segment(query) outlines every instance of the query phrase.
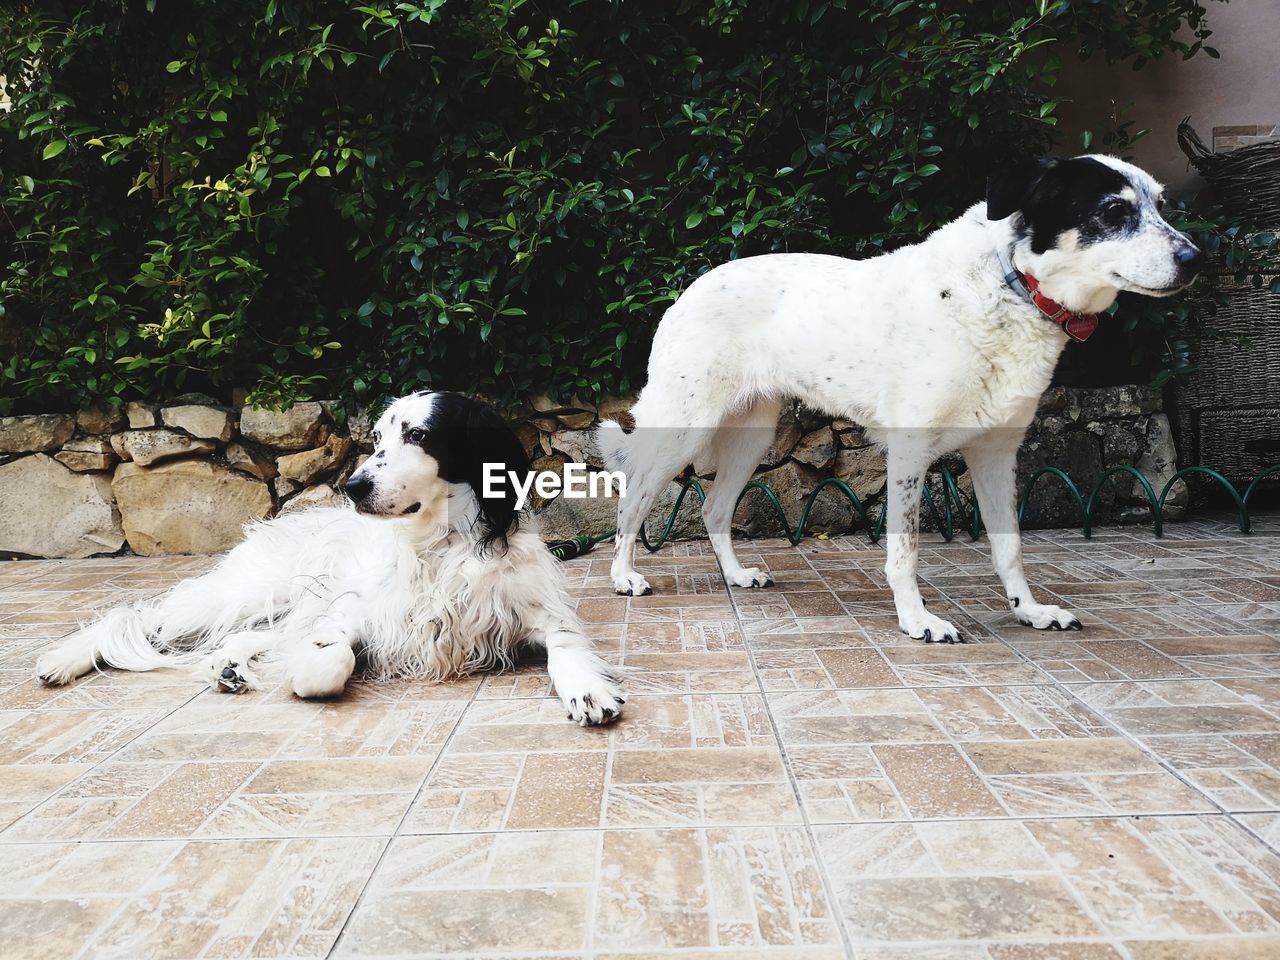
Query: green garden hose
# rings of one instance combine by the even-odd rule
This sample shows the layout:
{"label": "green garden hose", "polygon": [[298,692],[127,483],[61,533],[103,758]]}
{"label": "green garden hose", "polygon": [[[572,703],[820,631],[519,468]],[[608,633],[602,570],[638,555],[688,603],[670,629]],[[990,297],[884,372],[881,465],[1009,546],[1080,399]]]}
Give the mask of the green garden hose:
{"label": "green garden hose", "polygon": [[[1249,533],[1252,525],[1247,504],[1260,482],[1280,473],[1280,464],[1273,464],[1257,474],[1242,494],[1221,474],[1205,466],[1195,465],[1179,470],[1166,482],[1158,496],[1149,479],[1135,467],[1122,465],[1109,468],[1097,482],[1087,500],[1069,475],[1058,467],[1047,466],[1031,477],[1018,502],[1017,518],[1021,526],[1032,492],[1044,477],[1056,478],[1065,486],[1080,509],[1083,537],[1092,538],[1094,516],[1104,484],[1115,475],[1129,475],[1141,486],[1150,507],[1153,533],[1157,538],[1163,536],[1163,507],[1174,485],[1191,474],[1202,474],[1214,480],[1230,495],[1237,509],[1238,526],[1242,533]],[[735,508],[754,490],[760,491],[770,503],[787,539],[795,546],[806,534],[810,512],[818,496],[828,487],[834,487],[847,499],[866,528],[872,543],[879,543],[885,527],[887,508],[883,507],[874,523],[857,494],[841,479],[830,477],[823,480],[805,499],[797,525],[794,529],[790,526],[777,493],[759,480],[748,483],[739,496]],[[940,512],[927,484],[923,488],[923,502],[945,541],[951,542],[957,529],[965,530],[974,541],[981,535],[982,524],[978,505],[961,492],[950,469],[941,468],[942,508]],[[649,538],[645,525],[641,526],[640,539],[650,552],[660,549],[668,540],[686,496],[692,490],[701,502],[706,500],[705,491],[696,477],[689,477],[684,482],[659,537],[654,541]],[[564,560],[589,551],[597,544],[614,536],[616,529],[599,535],[583,535],[548,546],[558,558]]]}

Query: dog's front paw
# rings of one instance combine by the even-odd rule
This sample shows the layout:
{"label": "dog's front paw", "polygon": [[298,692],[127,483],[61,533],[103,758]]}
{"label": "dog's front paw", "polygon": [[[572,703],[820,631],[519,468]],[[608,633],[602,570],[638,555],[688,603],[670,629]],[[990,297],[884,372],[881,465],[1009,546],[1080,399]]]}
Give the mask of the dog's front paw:
{"label": "dog's front paw", "polygon": [[774,581],[771,575],[758,568],[745,568],[725,577],[732,586],[752,588],[760,588],[772,586]]}
{"label": "dog's front paw", "polygon": [[353,649],[348,643],[340,640],[329,642],[318,640],[301,648],[292,658],[288,674],[288,683],[294,694],[303,699],[328,698],[340,695],[355,669],[356,661]]}
{"label": "dog's front paw", "polygon": [[922,639],[927,643],[958,643],[963,641],[958,629],[948,621],[933,615],[924,610],[917,615],[907,618],[900,617],[899,622],[900,629],[913,639]]}
{"label": "dog's front paw", "polygon": [[646,596],[653,593],[652,589],[644,577],[636,572],[632,571],[613,576],[614,585],[616,593],[626,596]]}
{"label": "dog's front paw", "polygon": [[1012,607],[1016,619],[1023,625],[1032,627],[1039,630],[1064,630],[1068,629],[1083,630],[1083,625],[1077,616],[1070,611],[1055,605],[1025,603]]}
{"label": "dog's front paw", "polygon": [[566,684],[564,690],[556,688],[569,720],[581,726],[592,726],[610,723],[618,718],[625,700],[619,685],[612,677],[598,676],[570,686]]}

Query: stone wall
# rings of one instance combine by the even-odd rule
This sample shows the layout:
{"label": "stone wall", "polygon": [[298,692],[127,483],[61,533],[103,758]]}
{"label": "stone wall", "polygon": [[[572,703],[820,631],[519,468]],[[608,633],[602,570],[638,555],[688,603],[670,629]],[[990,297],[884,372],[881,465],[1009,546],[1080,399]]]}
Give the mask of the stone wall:
{"label": "stone wall", "polygon": [[[1124,386],[1095,389],[1054,387],[1045,394],[1019,454],[1018,493],[1043,466],[1055,465],[1073,477],[1086,501],[1107,468],[1123,464],[1140,468],[1158,493],[1176,470],[1176,450],[1159,391],[1146,387]],[[782,410],[775,439],[754,477],[776,491],[790,526],[798,524],[806,498],[826,476],[844,480],[864,503],[871,518],[879,517],[886,480],[884,458],[852,422],[822,416],[793,404]],[[585,425],[628,404],[613,400],[599,412],[584,402],[560,407],[541,397],[523,414],[519,428],[527,445],[535,449],[540,469],[559,469],[566,461],[602,465]],[[560,499],[540,506],[543,535],[550,539],[610,529],[615,521],[616,501]],[[1079,526],[1082,518],[1074,498],[1060,482],[1047,477],[1037,484],[1024,521],[1026,527]],[[1095,516],[1103,521],[1150,520],[1146,496],[1131,476],[1113,477],[1099,493]],[[807,521],[811,532],[840,533],[861,525],[852,507],[841,493],[830,489],[817,499]],[[735,515],[734,532],[744,536],[778,536],[784,532],[764,494],[754,491],[743,501]],[[691,493],[683,504],[672,532],[678,538],[704,536],[698,503]],[[651,515],[650,534],[661,532],[682,484],[674,481],[666,487]],[[952,471],[962,494],[971,499],[974,491],[962,458],[956,455],[938,462]],[[1165,518],[1178,520],[1185,513],[1186,490],[1179,484],[1166,503]],[[693,472],[708,492],[714,485],[714,472],[695,462]],[[931,494],[941,510],[942,483],[936,471],[930,478]],[[930,515],[924,510],[921,524],[931,527]]]}
{"label": "stone wall", "polygon": [[[341,502],[338,490],[371,447],[369,420],[357,418],[339,430],[325,402],[303,402],[284,412],[228,408],[207,397],[192,394],[160,407],[133,402],[120,409],[84,410],[75,415],[42,415],[0,418],[0,556],[79,557],[128,551],[142,555],[217,552],[235,545],[244,522],[314,505]],[[1086,497],[1105,468],[1118,464],[1139,465],[1159,491],[1177,459],[1158,392],[1125,387],[1097,390],[1055,388],[1047,394],[1019,457],[1022,481],[1046,463],[1062,467],[1076,479]],[[777,492],[791,525],[797,523],[804,498],[828,475],[842,477],[877,516],[885,484],[884,460],[854,424],[821,416],[793,405],[783,410],[775,440],[756,476]],[[628,401],[554,403],[543,396],[516,412],[513,423],[537,469],[558,471],[567,462],[601,466],[591,433],[599,418],[627,408]],[[612,528],[617,501],[602,498],[536,503],[547,539]],[[1078,508],[1062,487],[1039,486],[1027,518],[1030,525],[1078,525]],[[1103,517],[1147,519],[1145,503],[1128,477],[1114,480],[1100,498]],[[834,490],[818,499],[809,522],[815,532],[848,531],[855,514]],[[762,495],[746,500],[734,521],[740,535],[777,535],[782,530]],[[680,538],[703,535],[696,499],[688,498],[673,532]],[[681,485],[671,482],[653,514],[665,521]],[[973,493],[961,459],[948,458],[962,493]],[[708,490],[715,481],[709,465],[693,464]]]}
{"label": "stone wall", "polygon": [[361,432],[337,431],[326,405],[316,402],[300,403],[284,413],[222,407],[206,396],[190,395],[163,407],[131,402],[123,408],[85,410],[75,414],[0,418],[0,555],[78,557],[128,550],[141,555],[220,552],[238,543],[244,522],[311,505],[340,501],[334,486],[350,475],[360,453]]}

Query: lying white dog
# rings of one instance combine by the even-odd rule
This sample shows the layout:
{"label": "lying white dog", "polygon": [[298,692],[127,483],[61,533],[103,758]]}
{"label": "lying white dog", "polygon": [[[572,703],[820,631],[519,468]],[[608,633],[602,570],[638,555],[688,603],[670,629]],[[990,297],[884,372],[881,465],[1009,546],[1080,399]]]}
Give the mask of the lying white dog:
{"label": "lying white dog", "polygon": [[198,659],[216,689],[235,692],[255,686],[254,661],[265,656],[283,658],[290,687],[299,697],[328,697],[341,693],[360,659],[368,675],[439,680],[510,663],[522,644],[545,646],[549,677],[571,720],[583,725],[605,723],[617,717],[624,701],[616,679],[584,634],[568,598],[559,566],[537,535],[535,523],[518,513],[510,487],[499,497],[482,497],[483,465],[496,463],[523,476],[531,468],[520,442],[493,409],[457,394],[422,392],[393,402],[375,426],[376,450],[345,486],[355,507],[318,508],[256,524],[210,573],[182,583],[148,605],[116,608],[39,659],[36,672],[46,684],[64,684],[101,664],[141,671]]}
{"label": "lying white dog", "polygon": [[1081,626],[1073,612],[1035,601],[1024,575],[1015,505],[1014,473],[1017,450],[1068,339],[1085,339],[1121,290],[1165,297],[1187,286],[1202,265],[1202,253],[1159,215],[1161,186],[1139,168],[1107,156],[1031,161],[990,182],[986,200],[920,243],[865,261],[804,254],[757,256],[727,263],[698,278],[666,313],[654,338],[647,383],[631,413],[603,425],[596,436],[609,467],[627,472],[628,496],[621,501],[612,574],[617,593],[644,594],[651,588],[634,567],[636,534],[662,488],[695,458],[715,466],[715,481],[704,507],[705,523],[724,576],[733,586],[760,587],[773,583],[766,572],[741,566],[731,544],[731,519],[736,500],[771,443],[782,402],[797,397],[810,408],[857,422],[887,451],[887,574],[902,631],[930,642],[956,642],[960,634],[951,623],[925,610],[916,578],[919,501],[925,472],[940,454],[962,450],[992,542],[993,564],[1019,621],[1039,629]]}

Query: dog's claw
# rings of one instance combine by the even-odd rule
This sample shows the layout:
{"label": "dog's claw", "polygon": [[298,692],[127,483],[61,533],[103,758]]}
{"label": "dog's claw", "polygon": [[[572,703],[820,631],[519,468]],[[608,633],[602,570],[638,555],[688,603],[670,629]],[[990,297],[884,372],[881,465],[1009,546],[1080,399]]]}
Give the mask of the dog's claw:
{"label": "dog's claw", "polygon": [[226,692],[237,693],[246,687],[247,683],[246,679],[242,676],[234,669],[234,665],[229,665],[222,670],[220,675],[217,680],[217,685]]}
{"label": "dog's claw", "polygon": [[923,637],[925,644],[934,643],[932,630],[927,627],[924,631]]}
{"label": "dog's claw", "polygon": [[1068,625],[1068,629],[1080,631],[1084,629],[1082,622],[1078,619],[1073,619]]}

